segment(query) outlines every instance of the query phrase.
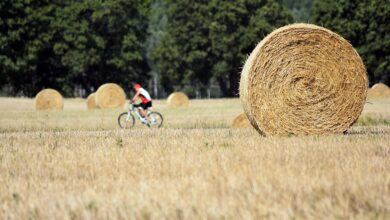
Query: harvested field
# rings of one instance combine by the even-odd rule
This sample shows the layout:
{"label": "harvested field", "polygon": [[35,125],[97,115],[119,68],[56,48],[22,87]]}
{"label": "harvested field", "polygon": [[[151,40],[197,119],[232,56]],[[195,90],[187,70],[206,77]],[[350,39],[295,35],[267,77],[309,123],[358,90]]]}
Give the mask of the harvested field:
{"label": "harvested field", "polygon": [[390,99],[375,100],[366,104],[358,123],[350,129],[346,135],[267,137],[262,137],[253,129],[229,129],[230,124],[234,117],[243,111],[239,99],[193,100],[188,108],[169,108],[164,100],[154,101],[155,109],[164,115],[164,129],[150,130],[136,122],[136,128],[131,130],[119,130],[116,124],[116,117],[122,110],[117,109],[86,111],[84,99],[65,99],[63,112],[38,112],[34,110],[33,99],[0,98],[0,219],[207,219],[302,218],[311,219],[359,218],[390,219]]}

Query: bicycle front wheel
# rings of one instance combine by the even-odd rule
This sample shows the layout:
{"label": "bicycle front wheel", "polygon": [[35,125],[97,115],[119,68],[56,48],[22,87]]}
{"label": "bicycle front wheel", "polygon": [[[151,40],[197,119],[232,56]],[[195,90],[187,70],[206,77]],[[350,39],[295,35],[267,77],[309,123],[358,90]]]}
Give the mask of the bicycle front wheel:
{"label": "bicycle front wheel", "polygon": [[127,112],[123,112],[125,113],[121,113],[118,117],[118,123],[120,127],[125,129],[129,129],[133,127],[135,123],[135,119],[133,115]]}
{"label": "bicycle front wheel", "polygon": [[161,127],[163,123],[163,119],[162,115],[158,112],[151,112],[148,116],[148,123],[147,125],[152,128],[159,128]]}

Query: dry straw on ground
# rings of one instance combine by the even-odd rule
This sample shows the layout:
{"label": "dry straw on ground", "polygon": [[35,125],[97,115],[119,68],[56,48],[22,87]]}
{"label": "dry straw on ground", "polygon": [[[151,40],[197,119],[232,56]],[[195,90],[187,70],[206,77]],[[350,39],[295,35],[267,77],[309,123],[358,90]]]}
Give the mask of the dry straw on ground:
{"label": "dry straw on ground", "polygon": [[[118,110],[96,111],[85,111],[85,101],[78,99],[64,99],[65,107],[63,112],[30,112],[34,100],[26,98],[0,98],[0,219],[14,220],[25,219],[54,220],[85,219],[290,219],[390,219],[390,125],[355,126],[345,136],[335,135],[316,137],[261,138],[253,129],[227,129],[228,120],[242,112],[238,99],[210,99],[194,100],[188,109],[168,108],[165,100],[155,100],[153,104],[155,109],[162,112],[166,123],[163,129],[152,130],[138,123],[136,129],[126,130],[118,129],[117,120]],[[390,99],[373,100],[363,111],[369,114],[382,114],[390,120]]]}
{"label": "dry straw on ground", "polygon": [[62,95],[57,91],[53,89],[44,89],[37,94],[35,98],[35,106],[36,110],[62,110],[63,108],[63,103],[64,103]]}
{"label": "dry straw on ground", "polygon": [[270,34],[259,43],[246,62],[241,76],[240,89],[240,97],[245,111],[252,125],[261,133],[265,135],[316,134],[342,133],[347,130],[358,118],[363,108],[366,98],[368,81],[365,67],[359,55],[345,39],[327,29],[318,26],[307,24],[293,24],[278,29]]}
{"label": "dry straw on ground", "polygon": [[119,85],[112,83],[108,83],[99,87],[99,88],[96,92],[95,96],[96,104],[101,108],[120,108],[124,106],[126,100],[126,96],[124,91]]}
{"label": "dry straw on ground", "polygon": [[167,100],[167,102],[168,106],[173,107],[187,107],[189,103],[189,101],[188,97],[185,93],[181,92],[175,92],[171,94],[170,94]]}
{"label": "dry straw on ground", "polygon": [[368,92],[367,96],[369,99],[382,98],[390,97],[390,88],[386,85],[382,83],[378,83],[373,86],[373,87],[368,90]]}
{"label": "dry straw on ground", "polygon": [[251,126],[251,125],[245,113],[242,113],[240,114],[234,118],[234,119],[231,124],[231,128],[250,128]]}
{"label": "dry straw on ground", "polygon": [[97,107],[95,96],[96,93],[91,93],[87,98],[86,103],[87,105],[87,109],[90,110],[96,109],[100,107],[98,105]]}

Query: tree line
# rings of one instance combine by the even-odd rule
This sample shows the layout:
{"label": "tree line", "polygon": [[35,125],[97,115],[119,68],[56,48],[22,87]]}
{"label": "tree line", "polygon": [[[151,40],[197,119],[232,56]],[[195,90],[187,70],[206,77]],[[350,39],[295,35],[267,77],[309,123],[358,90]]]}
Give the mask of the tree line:
{"label": "tree line", "polygon": [[64,0],[60,1],[44,0],[2,0],[0,4],[0,86],[3,95],[16,95],[33,96],[42,89],[50,87],[58,90],[66,96],[75,96],[75,89],[82,89],[87,94],[94,91],[104,82],[116,82],[127,90],[137,81],[161,97],[175,90],[184,90],[191,96],[210,93],[210,88],[216,88],[218,96],[227,97],[237,96],[240,72],[246,58],[260,40],[276,28],[295,22],[308,22],[320,25],[335,31],[352,43],[362,57],[366,65],[371,83],[382,82],[390,84],[390,38],[389,34],[390,6],[385,0],[344,0],[340,1],[326,0],[306,0],[302,1],[282,0],[239,0],[235,1],[205,0],[194,1],[186,0]]}

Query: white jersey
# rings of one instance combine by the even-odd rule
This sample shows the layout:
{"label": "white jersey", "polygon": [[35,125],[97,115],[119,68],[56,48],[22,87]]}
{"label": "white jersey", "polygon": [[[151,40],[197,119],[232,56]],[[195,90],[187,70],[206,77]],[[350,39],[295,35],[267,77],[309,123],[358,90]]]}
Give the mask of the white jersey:
{"label": "white jersey", "polygon": [[139,92],[140,96],[143,96],[139,98],[141,98],[141,99],[143,103],[148,102],[152,100],[150,95],[145,89],[141,88],[140,87]]}

